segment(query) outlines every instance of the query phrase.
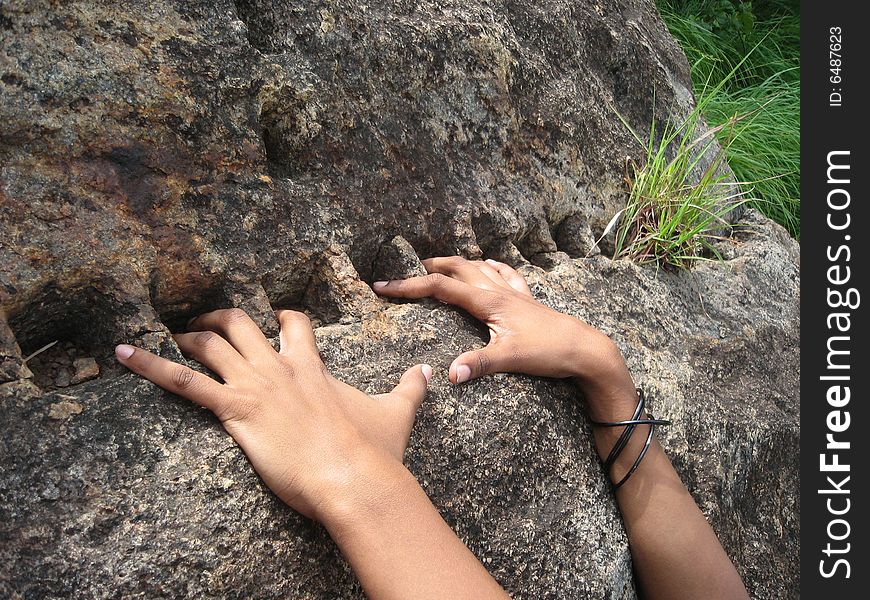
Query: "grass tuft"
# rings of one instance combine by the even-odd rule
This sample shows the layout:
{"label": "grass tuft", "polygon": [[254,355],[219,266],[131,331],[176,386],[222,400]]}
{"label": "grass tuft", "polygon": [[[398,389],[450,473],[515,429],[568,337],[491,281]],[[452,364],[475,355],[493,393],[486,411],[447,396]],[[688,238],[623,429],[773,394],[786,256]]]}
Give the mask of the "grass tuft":
{"label": "grass tuft", "polygon": [[[632,165],[632,174],[626,178],[629,191],[629,199],[619,218],[615,236],[615,258],[628,258],[641,264],[654,263],[658,266],[670,265],[679,268],[688,268],[694,261],[720,257],[713,243],[732,228],[726,216],[746,201],[724,167],[725,151],[740,134],[736,127],[743,117],[735,116],[719,127],[707,129],[701,116],[703,105],[698,105],[682,123],[673,126],[668,120],[660,134],[656,129],[655,118],[645,143],[621,116],[622,121],[646,150],[646,160],[643,166]],[[717,135],[724,132],[726,137],[717,143]]]}
{"label": "grass tuft", "polygon": [[691,66],[697,104],[703,106],[703,118],[713,126],[729,124],[738,115],[747,115],[733,127],[721,127],[717,134],[722,144],[727,146],[727,160],[737,179],[753,183],[755,196],[749,203],[787,228],[794,237],[800,238],[800,114],[799,7],[796,1],[776,0],[754,4],[738,0],[659,0],[658,5],[662,18],[683,48]]}

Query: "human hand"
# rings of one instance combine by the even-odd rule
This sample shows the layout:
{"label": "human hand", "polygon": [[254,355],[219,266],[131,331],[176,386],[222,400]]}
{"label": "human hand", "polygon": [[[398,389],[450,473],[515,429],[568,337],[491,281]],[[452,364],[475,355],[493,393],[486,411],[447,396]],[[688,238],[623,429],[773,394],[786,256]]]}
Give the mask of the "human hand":
{"label": "human hand", "polygon": [[[449,377],[452,383],[461,383],[493,372],[514,372],[557,378],[574,377],[584,391],[594,418],[606,419],[615,402],[633,408],[636,401],[633,383],[618,348],[605,334],[576,318],[556,311],[535,300],[521,274],[506,264],[492,260],[471,261],[456,256],[432,258],[422,261],[429,275],[400,280],[373,283],[373,289],[382,296],[405,298],[432,297],[464,309],[487,325],[490,333],[489,343],[483,348],[466,352],[457,357],[450,366]],[[618,412],[622,415],[624,406],[620,406]]]}
{"label": "human hand", "polygon": [[210,409],[246,454],[256,471],[279,498],[305,516],[324,522],[347,506],[360,491],[371,487],[383,472],[395,473],[401,463],[418,407],[423,401],[432,371],[428,365],[418,365],[408,369],[392,392],[372,397],[334,378],[322,363],[308,318],[302,313],[287,310],[276,313],[280,324],[280,352],[276,352],[255,323],[240,309],[227,309],[201,315],[188,324],[188,333],[173,335],[183,353],[215,372],[224,383],[133,346],[119,345],[115,353],[122,364],[161,387]]}

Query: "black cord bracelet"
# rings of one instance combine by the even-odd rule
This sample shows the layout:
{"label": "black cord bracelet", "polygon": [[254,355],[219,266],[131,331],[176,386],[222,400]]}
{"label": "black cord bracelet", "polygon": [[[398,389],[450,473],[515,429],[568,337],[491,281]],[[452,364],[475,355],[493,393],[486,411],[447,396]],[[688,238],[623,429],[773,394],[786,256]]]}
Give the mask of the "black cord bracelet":
{"label": "black cord bracelet", "polygon": [[651,413],[647,411],[648,418],[643,419],[639,418],[645,407],[646,401],[644,391],[637,387],[638,403],[631,419],[611,422],[590,421],[593,426],[608,427],[624,427],[623,431],[611,450],[604,462],[604,471],[609,475],[612,468],[621,453],[627,445],[637,425],[650,425],[649,431],[644,445],[631,467],[619,481],[613,484],[614,489],[621,487],[631,476],[635,472],[651,446],[656,425],[671,425],[669,420],[654,418]]}
{"label": "black cord bracelet", "polygon": [[[605,472],[609,473],[613,465],[628,443],[636,425],[628,425],[624,429],[612,448],[605,460],[604,465]],[[638,404],[632,417],[631,421],[637,421],[642,413],[645,405],[645,398],[641,392]],[[613,427],[618,426],[607,422],[598,422],[592,421],[593,425]]]}

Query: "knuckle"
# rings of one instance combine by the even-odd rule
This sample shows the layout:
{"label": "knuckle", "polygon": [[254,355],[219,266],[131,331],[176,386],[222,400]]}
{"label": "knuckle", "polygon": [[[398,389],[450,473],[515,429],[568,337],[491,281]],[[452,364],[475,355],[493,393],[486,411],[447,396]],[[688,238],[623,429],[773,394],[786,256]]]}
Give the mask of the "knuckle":
{"label": "knuckle", "polygon": [[424,279],[430,288],[437,289],[443,287],[448,277],[441,273],[432,273],[425,276]]}
{"label": "knuckle", "polygon": [[188,390],[194,386],[196,379],[196,373],[190,368],[182,366],[175,367],[170,375],[173,385],[180,390]]}
{"label": "knuckle", "polygon": [[209,349],[214,347],[218,342],[218,335],[210,331],[204,331],[196,334],[193,340],[195,345],[202,349]]}
{"label": "knuckle", "polygon": [[279,316],[279,322],[290,325],[294,324],[301,325],[305,324],[310,325],[310,318],[305,314],[301,312],[292,310],[283,310]]}
{"label": "knuckle", "polygon": [[528,289],[528,283],[526,279],[522,274],[516,272],[511,275],[511,279],[517,283]]}
{"label": "knuckle", "polygon": [[492,362],[489,356],[484,352],[477,353],[478,372],[482,375],[490,373],[492,366]]}
{"label": "knuckle", "polygon": [[227,398],[216,412],[216,416],[223,422],[232,421],[238,422],[250,420],[260,409],[259,403],[243,395],[235,394]]}
{"label": "knuckle", "polygon": [[448,267],[458,267],[468,262],[465,258],[458,256],[451,256],[443,259],[444,265]]}
{"label": "knuckle", "polygon": [[221,323],[225,325],[232,325],[237,324],[249,318],[246,312],[239,308],[230,308],[219,311],[218,317]]}
{"label": "knuckle", "polygon": [[288,360],[279,357],[275,369],[277,375],[282,378],[289,379],[295,379],[297,375],[297,367]]}

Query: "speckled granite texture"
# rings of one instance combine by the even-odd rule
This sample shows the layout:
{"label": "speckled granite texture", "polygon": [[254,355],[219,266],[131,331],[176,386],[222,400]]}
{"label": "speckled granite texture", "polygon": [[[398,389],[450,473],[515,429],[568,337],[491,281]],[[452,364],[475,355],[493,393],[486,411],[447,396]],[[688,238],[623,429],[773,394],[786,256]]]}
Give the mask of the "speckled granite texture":
{"label": "speckled granite texture", "polygon": [[[540,300],[588,320],[614,337],[658,414],[675,421],[662,436],[675,464],[757,598],[797,598],[799,510],[798,497],[799,251],[783,230],[750,210],[741,219],[747,227],[720,246],[727,260],[676,273],[609,260],[607,242],[594,243],[625,198],[626,163],[642,155],[615,112],[643,131],[655,116],[686,114],[692,102],[686,61],[648,1],[432,2],[145,0],[141,2],[2,0],[0,4],[0,506],[0,596],[28,598],[359,598],[361,591],[324,530],[287,510],[264,488],[242,454],[210,415],[119,369],[111,358],[111,345],[126,340],[178,358],[170,332],[201,311],[232,305],[245,307],[271,336],[278,330],[271,309],[293,307],[314,316],[323,357],[340,378],[371,392],[387,390],[408,364],[428,360],[437,372],[412,436],[407,463],[452,526],[515,598],[634,599],[630,554],[621,521],[592,447],[580,397],[567,383],[501,374],[455,388],[446,382],[446,368],[456,353],[485,342],[485,331],[460,311],[431,302],[393,304],[375,298],[366,282],[419,272],[419,257],[448,254],[495,257],[523,268]],[[95,366],[86,358],[95,358],[100,376],[75,385],[62,371],[75,360],[93,378]],[[40,360],[23,358],[56,339],[61,342]]]}

